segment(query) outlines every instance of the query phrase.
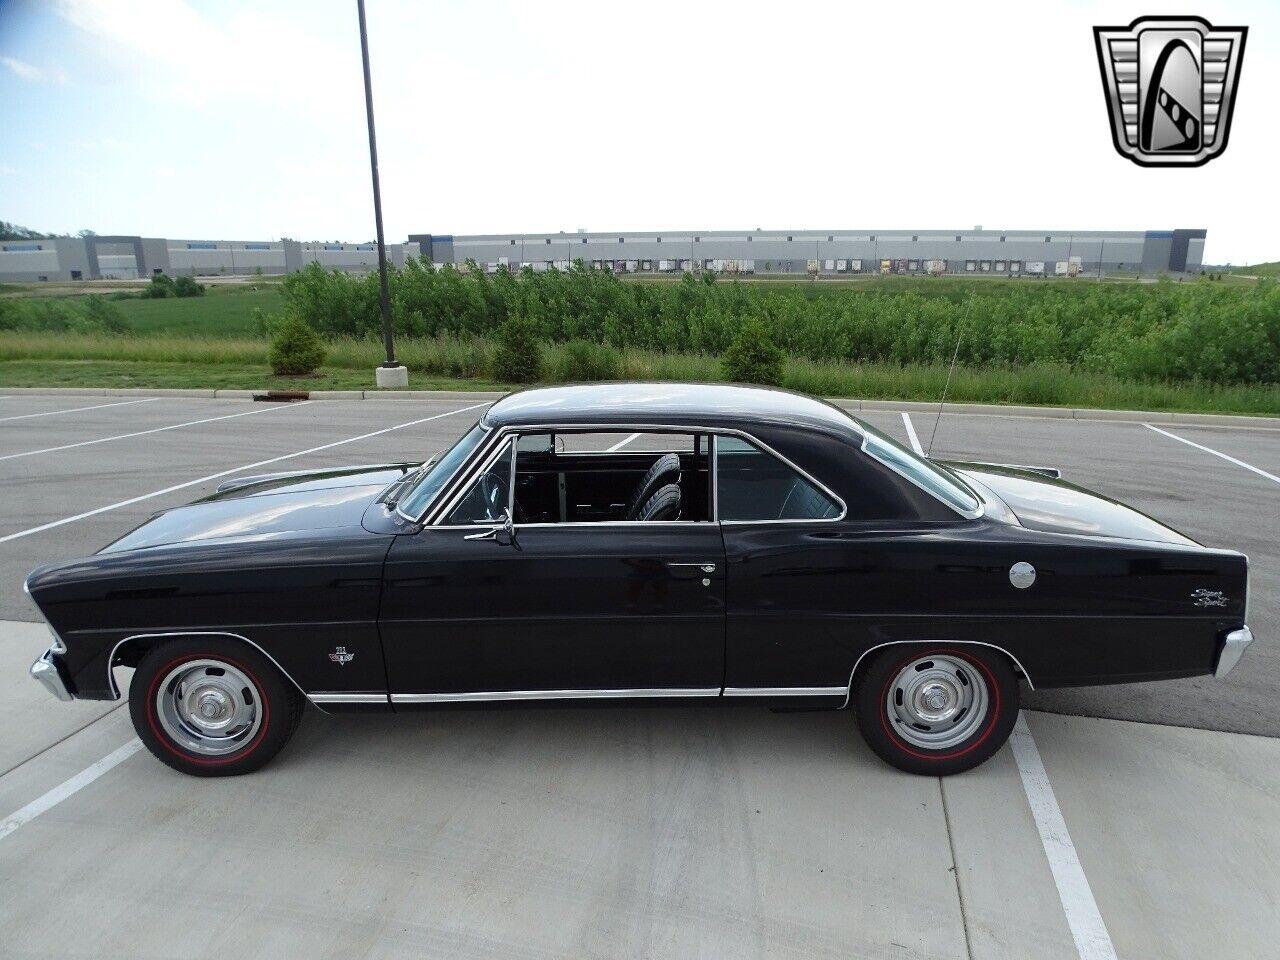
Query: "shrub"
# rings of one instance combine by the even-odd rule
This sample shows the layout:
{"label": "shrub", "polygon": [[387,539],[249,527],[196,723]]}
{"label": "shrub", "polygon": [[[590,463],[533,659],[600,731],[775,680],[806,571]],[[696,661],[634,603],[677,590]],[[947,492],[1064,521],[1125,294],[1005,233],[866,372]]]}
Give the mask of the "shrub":
{"label": "shrub", "polygon": [[287,316],[275,325],[268,356],[272,371],[278,375],[299,375],[312,373],[324,362],[326,351],[323,342],[311,327],[299,318]]}
{"label": "shrub", "polygon": [[147,286],[140,293],[141,298],[156,299],[176,296],[173,279],[163,274],[158,274],[153,276]]}
{"label": "shrub", "polygon": [[555,367],[555,378],[562,382],[615,381],[620,378],[621,356],[618,351],[607,345],[585,340],[572,340],[564,345]]}
{"label": "shrub", "polygon": [[507,383],[533,383],[540,379],[543,366],[542,351],[534,325],[527,317],[513,312],[499,329],[496,348],[492,362],[492,374],[495,381]]}
{"label": "shrub", "polygon": [[192,277],[186,276],[180,276],[173,281],[173,291],[175,296],[180,297],[194,297],[204,295],[205,290],[204,286],[196,282]]}
{"label": "shrub", "polygon": [[98,328],[109,333],[122,334],[128,332],[128,325],[120,309],[101,296],[91,295],[86,298],[85,305],[85,318],[90,328]]}
{"label": "shrub", "polygon": [[774,342],[763,322],[755,317],[743,323],[733,341],[723,355],[721,366],[723,377],[730,382],[760,384],[776,386],[782,382],[783,352]]}

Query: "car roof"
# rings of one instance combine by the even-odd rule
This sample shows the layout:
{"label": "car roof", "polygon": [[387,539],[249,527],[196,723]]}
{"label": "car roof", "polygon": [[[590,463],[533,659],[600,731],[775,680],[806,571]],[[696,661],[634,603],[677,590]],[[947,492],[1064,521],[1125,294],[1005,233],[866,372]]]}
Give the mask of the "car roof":
{"label": "car roof", "polygon": [[799,393],[773,388],[736,385],[632,382],[628,383],[603,383],[536,388],[511,394],[497,401],[484,413],[483,422],[490,426],[601,426],[620,425],[721,427],[747,429],[753,425],[768,424],[840,434],[860,441],[862,432],[860,423],[837,406]]}

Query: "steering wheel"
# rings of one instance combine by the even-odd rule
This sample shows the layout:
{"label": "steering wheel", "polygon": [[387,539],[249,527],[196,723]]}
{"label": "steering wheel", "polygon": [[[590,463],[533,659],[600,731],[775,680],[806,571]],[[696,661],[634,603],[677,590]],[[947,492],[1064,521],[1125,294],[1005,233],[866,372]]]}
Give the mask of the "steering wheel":
{"label": "steering wheel", "polygon": [[[507,505],[508,487],[507,480],[498,474],[486,473],[480,478],[479,489],[486,512],[486,521],[497,521],[502,515]],[[516,523],[524,523],[526,519],[525,512],[517,500],[514,504],[512,520]]]}
{"label": "steering wheel", "polygon": [[487,473],[482,476],[480,483],[480,489],[482,500],[485,506],[487,520],[496,521],[502,514],[506,507],[508,489],[506,484],[502,478],[492,473]]}

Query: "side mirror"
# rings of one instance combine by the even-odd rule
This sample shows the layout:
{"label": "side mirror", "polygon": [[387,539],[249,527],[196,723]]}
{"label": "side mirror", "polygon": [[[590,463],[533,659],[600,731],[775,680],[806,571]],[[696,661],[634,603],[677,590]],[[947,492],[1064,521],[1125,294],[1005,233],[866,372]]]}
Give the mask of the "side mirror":
{"label": "side mirror", "polygon": [[514,524],[509,512],[504,508],[496,522],[481,532],[464,536],[464,540],[474,540],[495,539],[500,531],[506,534],[509,543],[514,540]]}

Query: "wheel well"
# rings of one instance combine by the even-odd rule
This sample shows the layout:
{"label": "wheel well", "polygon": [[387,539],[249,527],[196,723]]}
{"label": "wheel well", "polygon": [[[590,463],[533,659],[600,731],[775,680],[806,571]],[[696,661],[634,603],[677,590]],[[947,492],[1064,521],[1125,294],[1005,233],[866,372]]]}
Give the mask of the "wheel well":
{"label": "wheel well", "polygon": [[1018,659],[1006,649],[997,645],[981,641],[965,641],[946,638],[886,642],[868,648],[858,657],[850,673],[846,696],[842,709],[848,706],[852,698],[852,688],[857,677],[874,659],[874,654],[891,647],[935,643],[944,643],[962,646],[980,646],[996,651],[1004,657],[1016,676],[1025,680],[1030,688],[1034,690],[1034,683]]}
{"label": "wheel well", "polygon": [[132,635],[118,642],[109,655],[107,669],[109,686],[117,700],[121,695],[113,672],[116,666],[136,667],[150,650],[171,641],[187,638],[208,637],[212,636],[242,643],[263,655],[304,698],[307,693],[273,656],[256,643],[244,636],[232,632],[192,630]]}

